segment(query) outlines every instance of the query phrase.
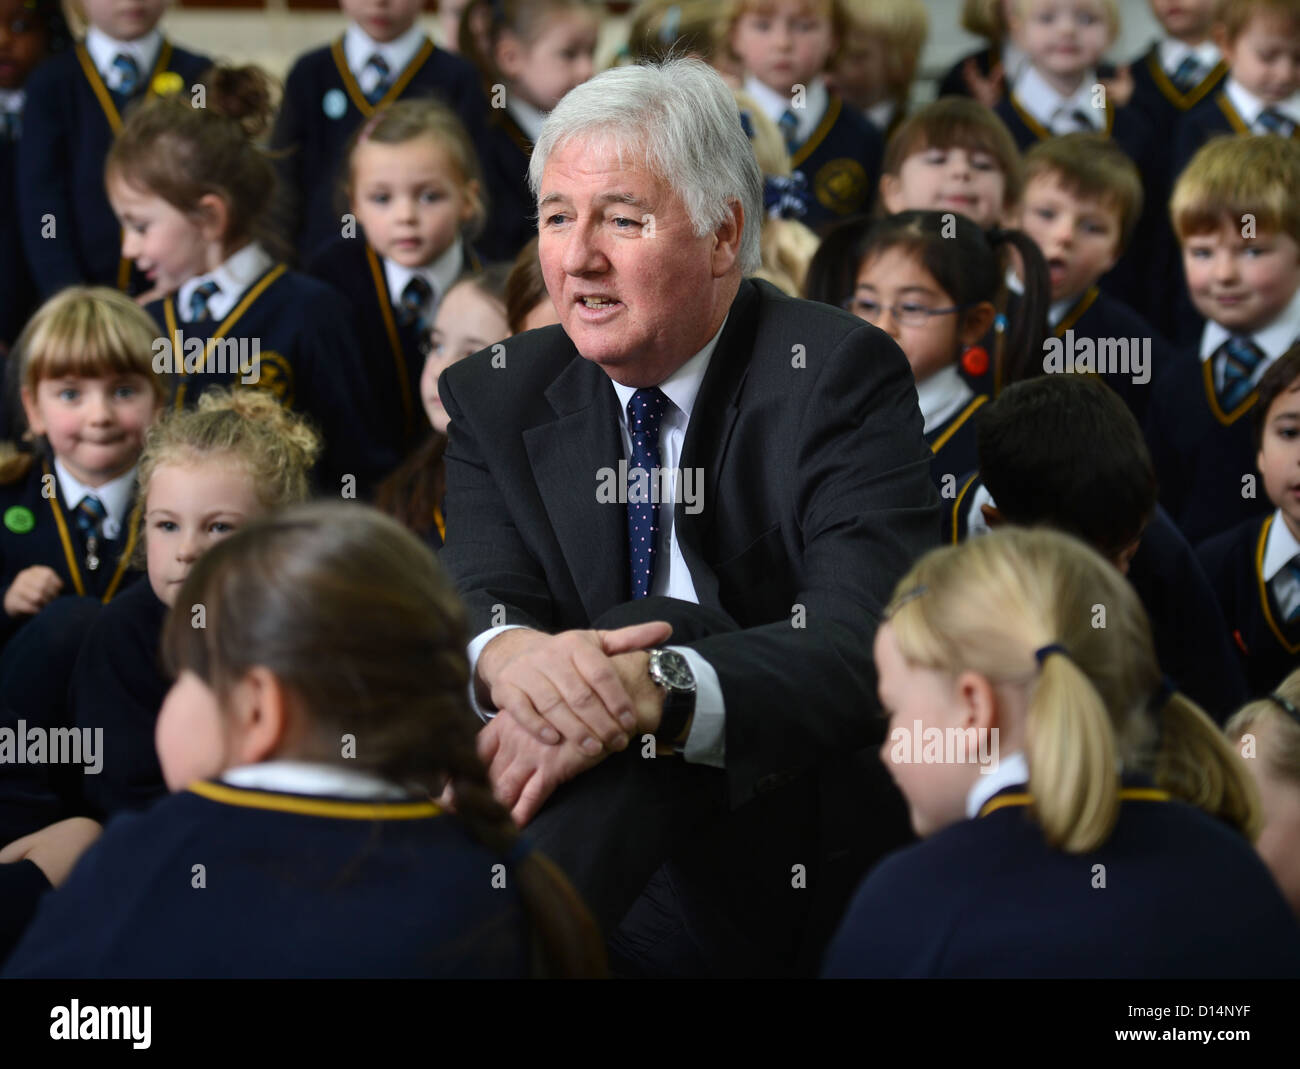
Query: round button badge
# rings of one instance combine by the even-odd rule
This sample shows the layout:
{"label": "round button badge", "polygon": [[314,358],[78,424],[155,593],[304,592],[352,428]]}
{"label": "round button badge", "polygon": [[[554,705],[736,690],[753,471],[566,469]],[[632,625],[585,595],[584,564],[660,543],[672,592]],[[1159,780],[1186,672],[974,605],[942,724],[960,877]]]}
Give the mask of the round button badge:
{"label": "round button badge", "polygon": [[325,93],[322,102],[323,110],[326,116],[332,119],[339,119],[347,112],[347,101],[345,93],[341,89],[333,88]]}
{"label": "round button badge", "polygon": [[7,529],[17,534],[24,534],[30,532],[35,527],[35,519],[31,510],[23,506],[16,505],[8,508],[4,511],[3,521]]}

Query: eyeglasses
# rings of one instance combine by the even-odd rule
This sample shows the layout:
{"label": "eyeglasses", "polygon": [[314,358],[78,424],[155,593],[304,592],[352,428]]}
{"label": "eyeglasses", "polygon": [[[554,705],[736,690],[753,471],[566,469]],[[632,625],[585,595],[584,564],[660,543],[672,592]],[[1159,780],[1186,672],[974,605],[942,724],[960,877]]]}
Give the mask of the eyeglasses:
{"label": "eyeglasses", "polygon": [[866,320],[873,323],[882,317],[885,312],[889,312],[900,325],[914,327],[925,327],[932,317],[962,312],[974,306],[970,303],[942,308],[933,308],[914,302],[905,302],[889,305],[854,295],[841,302],[841,307]]}

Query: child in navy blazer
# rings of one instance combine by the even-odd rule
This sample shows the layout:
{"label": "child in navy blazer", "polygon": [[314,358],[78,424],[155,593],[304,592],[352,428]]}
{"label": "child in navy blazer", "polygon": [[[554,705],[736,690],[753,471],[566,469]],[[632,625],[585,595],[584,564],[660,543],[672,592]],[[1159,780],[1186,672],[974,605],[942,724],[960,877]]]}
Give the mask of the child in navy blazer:
{"label": "child in navy blazer", "polygon": [[[603,951],[596,926],[556,868],[521,841],[509,814],[495,799],[475,749],[475,721],[468,702],[464,611],[430,551],[400,525],[369,508],[335,502],[289,508],[254,522],[200,556],[181,587],[165,626],[163,649],[167,669],[177,677],[159,716],[156,737],[162,772],[172,794],[144,813],[119,815],[58,891],[48,896],[3,971],[6,976],[526,976],[538,961],[550,975],[592,975],[601,971]],[[454,814],[432,800],[446,793],[455,799]],[[180,881],[156,878],[169,869],[186,874]],[[207,626],[192,625],[200,607]]]}
{"label": "child in navy blazer", "polygon": [[1249,774],[1210,720],[1192,702],[1163,685],[1142,606],[1115,567],[1080,542],[1054,531],[1010,529],[928,553],[899,583],[875,641],[880,696],[890,727],[880,753],[908,802],[914,828],[925,840],[882,861],[860,888],[825,959],[825,976],[1050,977],[1300,977],[1300,927],[1251,844],[1260,824],[1259,799]]}

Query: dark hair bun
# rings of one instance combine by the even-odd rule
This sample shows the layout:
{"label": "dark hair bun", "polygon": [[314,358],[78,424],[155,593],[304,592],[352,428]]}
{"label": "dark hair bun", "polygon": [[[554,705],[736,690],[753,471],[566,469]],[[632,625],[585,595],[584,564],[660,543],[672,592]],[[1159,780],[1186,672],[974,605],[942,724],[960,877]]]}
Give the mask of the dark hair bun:
{"label": "dark hair bun", "polygon": [[258,67],[250,65],[238,67],[213,66],[204,79],[207,91],[207,107],[216,114],[235,120],[250,139],[258,139],[269,130],[274,116],[275,84],[269,75]]}

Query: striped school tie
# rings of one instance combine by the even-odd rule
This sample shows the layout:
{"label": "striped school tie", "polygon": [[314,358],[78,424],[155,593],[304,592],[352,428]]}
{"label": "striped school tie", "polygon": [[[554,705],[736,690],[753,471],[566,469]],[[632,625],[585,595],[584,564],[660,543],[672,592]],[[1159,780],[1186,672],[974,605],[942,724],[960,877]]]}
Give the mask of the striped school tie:
{"label": "striped school tie", "polygon": [[659,438],[662,418],[670,401],[658,388],[637,389],[627,404],[628,427],[632,444],[628,473],[638,468],[647,473],[646,489],[651,500],[632,502],[631,486],[628,487],[627,518],[631,597],[636,600],[648,596],[652,583],[659,530],[657,521],[658,507],[653,500],[661,464]]}
{"label": "striped school tie", "polygon": [[217,282],[209,279],[201,283],[190,296],[188,304],[188,322],[204,322],[211,318],[209,300],[221,290]]}
{"label": "striped school tie", "polygon": [[1295,129],[1295,123],[1275,109],[1267,108],[1257,117],[1257,123],[1266,133],[1279,135],[1285,137],[1290,137]]}
{"label": "striped school tie", "polygon": [[429,306],[433,295],[433,288],[422,276],[414,275],[402,290],[398,305],[399,319],[402,326],[420,326],[424,320],[424,313]]}
{"label": "striped school tie", "polygon": [[778,119],[778,126],[783,136],[787,150],[793,152],[798,143],[797,138],[798,118],[792,109],[786,109]]}
{"label": "striped school tie", "polygon": [[107,514],[103,503],[94,494],[86,494],[77,505],[74,513],[76,522],[82,533],[86,549],[86,563],[89,570],[95,570],[99,567],[98,543],[102,535],[102,526]]}
{"label": "striped school tie", "polygon": [[367,101],[372,104],[376,104],[384,97],[391,85],[391,71],[389,65],[382,55],[375,53],[368,60],[363,69],[365,71],[375,71],[376,77],[371,89],[365,93]]}
{"label": "striped school tie", "polygon": [[1199,83],[1202,64],[1195,55],[1187,55],[1178,65],[1170,76],[1171,81],[1180,92],[1186,92],[1193,88]]}
{"label": "striped school tie", "polygon": [[21,113],[0,111],[0,143],[15,143],[21,138]]}
{"label": "striped school tie", "polygon": [[[1300,587],[1300,554],[1290,560],[1285,567],[1297,587]],[[1300,620],[1300,597],[1296,597],[1292,606],[1286,616],[1286,622],[1290,624]]]}
{"label": "striped school tie", "polygon": [[1240,335],[1231,337],[1221,345],[1215,356],[1219,363],[1220,374],[1215,379],[1222,384],[1216,391],[1220,407],[1225,412],[1232,412],[1253,390],[1253,376],[1265,357],[1264,353],[1249,336]]}
{"label": "striped school tie", "polygon": [[139,67],[135,59],[127,53],[119,53],[113,59],[111,65],[118,75],[116,92],[121,96],[130,97],[134,95],[140,84],[141,76]]}

